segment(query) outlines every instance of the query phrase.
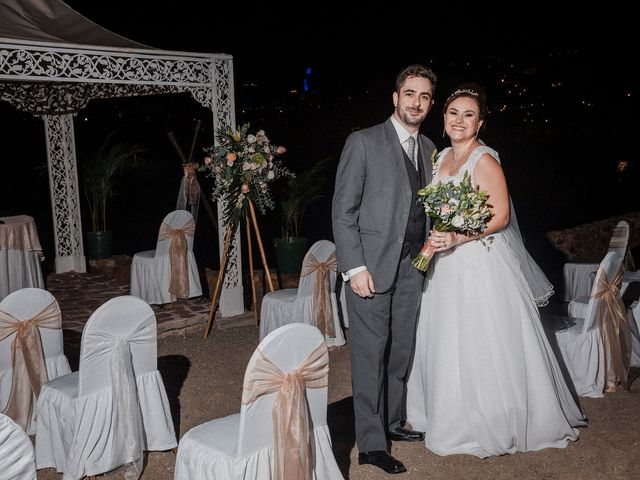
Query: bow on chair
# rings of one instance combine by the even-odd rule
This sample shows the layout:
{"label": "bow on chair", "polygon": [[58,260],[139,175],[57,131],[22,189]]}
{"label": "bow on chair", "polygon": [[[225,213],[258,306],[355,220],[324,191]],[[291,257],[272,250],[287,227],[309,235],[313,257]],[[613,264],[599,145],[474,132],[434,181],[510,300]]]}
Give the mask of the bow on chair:
{"label": "bow on chair", "polygon": [[597,288],[594,298],[601,299],[596,318],[599,326],[600,335],[604,346],[605,358],[605,391],[612,392],[628,389],[628,377],[631,360],[631,332],[623,302],[620,296],[620,286],[625,268],[621,265],[610,283],[604,271],[600,271],[596,278]]}
{"label": "bow on chair", "polygon": [[250,404],[264,395],[276,392],[272,410],[274,436],[275,478],[282,480],[309,480],[313,478],[313,466],[311,462],[311,450],[309,440],[309,416],[305,393],[305,388],[326,388],[328,384],[329,359],[326,345],[324,341],[295,369],[285,374],[258,350],[258,358],[244,387],[242,401],[244,405]]}
{"label": "bow on chair", "polygon": [[33,394],[38,399],[42,385],[48,381],[43,349],[38,328],[61,329],[61,313],[57,302],[53,301],[33,318],[23,321],[17,319],[0,309],[0,341],[15,333],[16,335],[11,344],[11,360],[13,369],[11,390],[7,405],[2,413],[10,417],[27,432],[32,406]]}
{"label": "bow on chair", "polygon": [[303,265],[301,276],[306,276],[317,271],[317,275],[314,290],[314,298],[315,326],[327,336],[333,338],[336,336],[331,303],[331,297],[329,271],[337,271],[337,264],[335,252],[332,252],[325,262],[320,262],[312,253],[308,253]]}
{"label": "bow on chair", "polygon": [[189,294],[188,248],[186,236],[193,237],[195,230],[195,221],[191,219],[180,228],[174,228],[163,222],[160,229],[159,236],[159,240],[164,240],[171,239],[171,243],[169,251],[170,259],[171,278],[169,290],[172,296],[172,301],[178,298],[188,298]]}
{"label": "bow on chair", "polygon": [[185,174],[186,179],[185,192],[185,196],[187,200],[187,204],[192,205],[196,204],[198,201],[198,197],[200,192],[200,188],[199,184],[197,180],[195,167],[197,166],[197,163],[190,163],[186,164],[183,164],[183,170]]}

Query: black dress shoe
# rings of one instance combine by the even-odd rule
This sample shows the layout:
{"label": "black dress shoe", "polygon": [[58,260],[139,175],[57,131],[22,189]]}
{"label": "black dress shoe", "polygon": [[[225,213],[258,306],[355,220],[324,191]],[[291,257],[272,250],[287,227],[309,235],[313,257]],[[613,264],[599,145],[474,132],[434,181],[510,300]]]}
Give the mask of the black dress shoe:
{"label": "black dress shoe", "polygon": [[388,434],[390,440],[395,441],[403,441],[410,442],[423,441],[425,437],[424,433],[422,432],[411,430],[407,430],[401,427],[399,427],[390,430]]}
{"label": "black dress shoe", "polygon": [[365,464],[373,465],[381,469],[390,474],[394,474],[406,472],[406,468],[400,461],[396,459],[384,450],[374,450],[376,451],[360,452],[358,456],[358,461],[360,465]]}

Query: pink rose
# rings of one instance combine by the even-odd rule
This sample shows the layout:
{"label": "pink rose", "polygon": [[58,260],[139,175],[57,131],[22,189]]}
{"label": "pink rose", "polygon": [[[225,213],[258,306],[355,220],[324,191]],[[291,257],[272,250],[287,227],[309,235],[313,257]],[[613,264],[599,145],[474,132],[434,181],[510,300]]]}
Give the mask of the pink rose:
{"label": "pink rose", "polygon": [[285,147],[283,146],[278,146],[276,149],[276,153],[279,154],[283,154],[287,151]]}
{"label": "pink rose", "polygon": [[204,162],[206,165],[210,165],[212,162],[212,158],[208,156],[204,157]]}
{"label": "pink rose", "polygon": [[231,152],[229,152],[226,156],[227,161],[232,163],[237,159],[237,155],[235,153]]}
{"label": "pink rose", "polygon": [[446,215],[450,213],[451,210],[448,204],[446,204],[441,207],[440,212],[442,215]]}
{"label": "pink rose", "polygon": [[245,194],[249,193],[250,189],[248,185],[247,184],[243,184],[241,188],[242,193]]}

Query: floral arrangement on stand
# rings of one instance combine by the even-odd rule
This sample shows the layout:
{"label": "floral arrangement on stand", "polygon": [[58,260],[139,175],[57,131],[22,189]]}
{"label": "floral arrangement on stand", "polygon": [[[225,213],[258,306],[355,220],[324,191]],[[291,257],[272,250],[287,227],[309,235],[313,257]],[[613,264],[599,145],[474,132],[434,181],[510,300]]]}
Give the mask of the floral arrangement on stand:
{"label": "floral arrangement on stand", "polygon": [[[465,172],[460,183],[451,182],[431,184],[418,191],[418,202],[423,203],[426,213],[433,221],[433,228],[438,231],[443,232],[451,231],[471,236],[478,236],[483,232],[492,216],[490,206],[487,202],[489,197],[487,193],[472,186],[468,172]],[[413,260],[413,264],[419,271],[426,271],[431,259],[435,253],[435,249],[428,240],[420,252]]]}
{"label": "floral arrangement on stand", "polygon": [[208,155],[204,159],[204,165],[202,169],[215,179],[215,187],[211,195],[214,201],[222,201],[224,205],[223,215],[225,225],[235,227],[248,213],[250,200],[262,214],[276,207],[268,184],[279,177],[294,177],[293,173],[282,164],[278,157],[286,152],[286,147],[272,145],[264,130],[260,130],[255,133],[249,133],[250,124],[242,124],[239,130],[233,130],[229,128],[221,128],[217,134],[217,144],[205,150]]}

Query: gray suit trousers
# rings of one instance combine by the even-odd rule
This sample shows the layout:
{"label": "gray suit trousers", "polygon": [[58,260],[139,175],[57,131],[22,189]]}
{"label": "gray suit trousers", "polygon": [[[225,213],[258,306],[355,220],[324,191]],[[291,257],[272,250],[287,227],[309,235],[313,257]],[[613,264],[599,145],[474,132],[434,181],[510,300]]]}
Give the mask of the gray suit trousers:
{"label": "gray suit trousers", "polygon": [[405,387],[407,372],[414,349],[416,325],[424,280],[424,275],[411,265],[412,256],[407,256],[401,261],[391,289],[366,300],[357,295],[345,284],[350,332],[349,337],[355,419],[356,439],[359,451],[387,450],[386,431],[398,427],[405,418]]}

